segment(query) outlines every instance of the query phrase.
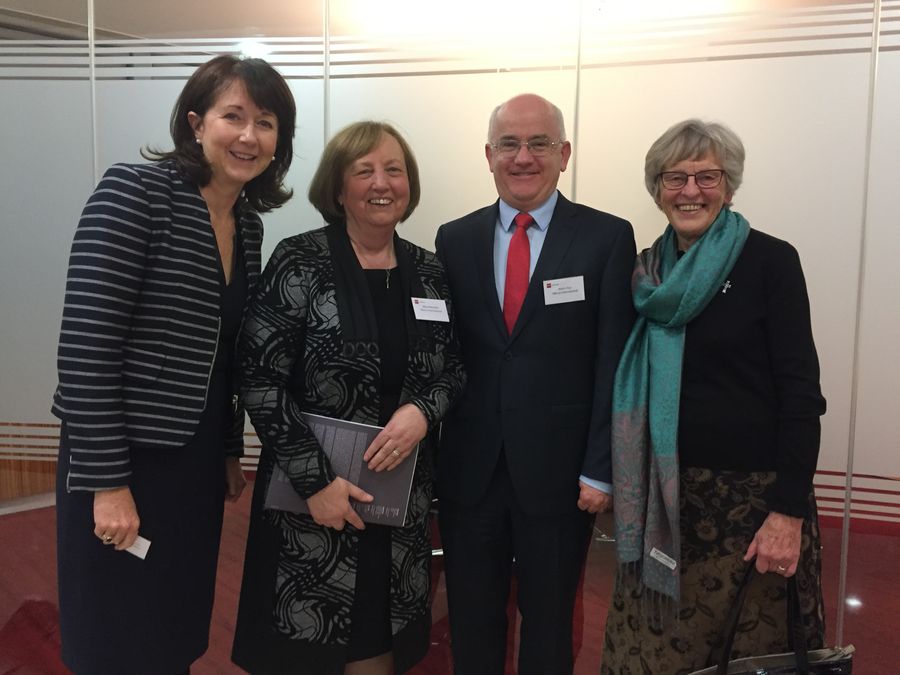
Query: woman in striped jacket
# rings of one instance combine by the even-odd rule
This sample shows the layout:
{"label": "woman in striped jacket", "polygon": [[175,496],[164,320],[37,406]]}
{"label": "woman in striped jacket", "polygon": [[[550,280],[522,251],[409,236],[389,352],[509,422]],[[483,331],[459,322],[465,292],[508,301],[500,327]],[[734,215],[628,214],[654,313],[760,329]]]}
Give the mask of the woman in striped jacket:
{"label": "woman in striped jacket", "polygon": [[218,56],[200,67],[190,78],[175,105],[170,123],[175,150],[143,153],[155,163],[113,166],[106,173],[82,213],[71,250],[58,354],[59,381],[52,410],[62,421],[57,493],[59,590],[63,660],[75,673],[183,673],[207,648],[224,499],[237,499],[245,483],[240,467],[244,415],[233,374],[232,355],[246,300],[259,274],[262,225],[258,214],[285,204],[292,194],[282,185],[291,160],[296,107],[286,81],[264,60]]}

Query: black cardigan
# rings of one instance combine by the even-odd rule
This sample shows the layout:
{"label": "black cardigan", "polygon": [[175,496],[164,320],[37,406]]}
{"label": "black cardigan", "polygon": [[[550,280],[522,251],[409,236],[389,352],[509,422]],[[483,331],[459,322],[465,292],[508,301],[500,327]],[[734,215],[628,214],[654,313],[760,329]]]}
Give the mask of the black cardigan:
{"label": "black cardigan", "polygon": [[777,471],[777,482],[770,510],[794,516],[805,516],[819,449],[821,416],[826,410],[819,383],[819,364],[811,330],[808,294],[797,251],[788,243],[752,229],[746,244],[722,288],[698,317],[687,325],[683,365],[679,433],[679,460],[681,465],[740,471]]}
{"label": "black cardigan", "polygon": [[[180,447],[192,438],[203,410],[220,328],[220,286],[215,237],[205,202],[195,184],[185,179],[171,161],[152,164],[116,165],[108,170],[87,203],[76,230],[70,256],[58,353],[59,382],[51,411],[67,425],[71,454],[68,490],[99,490],[127,485],[131,472],[129,447]],[[235,212],[249,292],[259,275],[262,224],[257,214],[240,201]],[[236,400],[232,425],[226,438],[226,453],[243,454],[243,409]]]}

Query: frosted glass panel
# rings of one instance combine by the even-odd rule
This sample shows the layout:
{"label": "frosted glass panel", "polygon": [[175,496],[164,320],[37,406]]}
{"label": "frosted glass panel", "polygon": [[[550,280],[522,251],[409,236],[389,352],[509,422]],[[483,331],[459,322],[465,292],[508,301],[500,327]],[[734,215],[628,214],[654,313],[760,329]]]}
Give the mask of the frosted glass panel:
{"label": "frosted glass panel", "polygon": [[48,422],[50,401],[56,382],[55,356],[69,248],[77,218],[93,182],[91,153],[89,92],[87,81],[59,81],[51,83],[0,79],[0,113],[6,121],[15,121],[16,133],[4,133],[4,161],[0,162],[0,183],[4,196],[1,222],[3,245],[0,249],[0,284],[4,319],[0,323],[0,343],[4,348],[0,364],[0,421]]}
{"label": "frosted glass panel", "polygon": [[3,205],[0,221],[0,283],[3,319],[0,323],[0,422],[11,424],[15,434],[2,444],[0,458],[55,456],[55,442],[39,438],[47,433],[31,425],[55,422],[48,411],[56,380],[55,356],[68,254],[73,229],[92,182],[91,100],[88,76],[87,2],[70,2],[61,7],[39,10],[31,1],[7,0],[0,9],[0,112],[5,122],[2,133],[3,160],[0,164],[0,201]]}

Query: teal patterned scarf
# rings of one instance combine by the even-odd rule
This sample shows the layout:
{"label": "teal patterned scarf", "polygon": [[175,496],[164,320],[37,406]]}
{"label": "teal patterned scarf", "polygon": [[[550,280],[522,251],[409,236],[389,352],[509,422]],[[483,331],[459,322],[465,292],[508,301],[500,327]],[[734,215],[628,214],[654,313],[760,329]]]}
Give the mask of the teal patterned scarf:
{"label": "teal patterned scarf", "polygon": [[639,575],[643,586],[677,602],[680,596],[679,478],[677,444],[683,349],[686,324],[699,314],[719,290],[739,256],[749,232],[749,224],[741,215],[725,206],[705,234],[678,260],[675,232],[670,224],[653,245],[638,256],[632,281],[634,303],[639,315],[620,359],[614,386],[612,444],[616,540],[619,564]]}

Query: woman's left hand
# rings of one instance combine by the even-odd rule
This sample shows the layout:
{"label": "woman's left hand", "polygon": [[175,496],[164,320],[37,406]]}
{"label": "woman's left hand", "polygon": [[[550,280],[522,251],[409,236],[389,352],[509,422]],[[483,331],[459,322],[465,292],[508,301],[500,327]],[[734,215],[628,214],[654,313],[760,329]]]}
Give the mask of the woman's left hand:
{"label": "woman's left hand", "polygon": [[235,456],[228,456],[225,460],[226,501],[237,501],[240,497],[247,483],[240,462],[240,458]]}
{"label": "woman's left hand", "polygon": [[756,570],[761,573],[774,572],[786,577],[794,575],[797,569],[800,555],[802,518],[797,518],[774,512],[770,512],[766,519],[755,535],[744,557],[745,562],[756,556]]}
{"label": "woman's left hand", "polygon": [[370,469],[377,472],[394,469],[410,454],[418,442],[424,438],[428,429],[427,420],[421,410],[412,404],[405,404],[396,410],[386,426],[375,438],[365,452],[364,458]]}

